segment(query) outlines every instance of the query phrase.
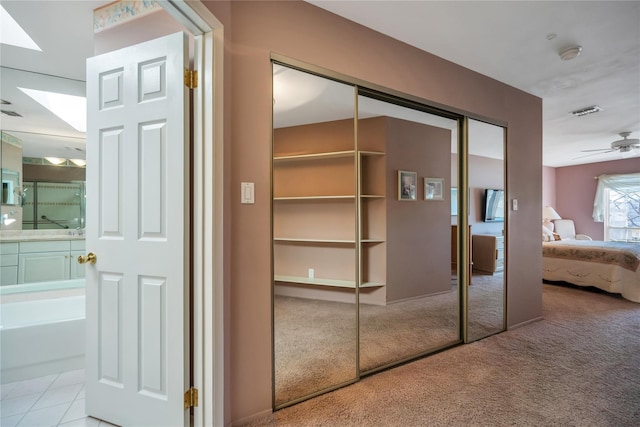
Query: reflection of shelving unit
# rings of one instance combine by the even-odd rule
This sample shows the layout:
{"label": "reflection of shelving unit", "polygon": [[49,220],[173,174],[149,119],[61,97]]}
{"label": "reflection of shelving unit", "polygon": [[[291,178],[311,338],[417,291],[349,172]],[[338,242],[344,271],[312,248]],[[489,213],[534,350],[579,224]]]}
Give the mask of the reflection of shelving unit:
{"label": "reflection of shelving unit", "polygon": [[[323,125],[311,125],[286,129],[281,136],[277,130],[274,139],[273,178],[273,212],[274,278],[276,282],[324,288],[356,288],[356,229],[355,152],[351,129],[345,127],[344,138],[337,138],[326,144],[318,144],[318,133],[323,131]],[[335,151],[327,151],[327,145]]]}
{"label": "reflection of shelving unit", "polygon": [[385,153],[381,151],[359,151],[359,194],[360,230],[359,239],[360,245],[359,249],[360,267],[360,287],[365,289],[386,286],[386,201],[385,180],[386,174]]}
{"label": "reflection of shelving unit", "polygon": [[440,160],[450,158],[450,131],[388,117],[376,117],[357,121],[358,138],[355,142],[353,119],[274,129],[273,150],[273,268],[276,294],[354,303],[357,290],[360,303],[385,305],[391,302],[451,291],[447,256],[442,254],[442,245],[432,245],[447,238],[450,217],[449,206],[443,203],[418,201],[410,203],[397,201],[397,170],[409,167],[420,175],[450,176],[450,162]]}
{"label": "reflection of shelving unit", "polygon": [[317,289],[355,289],[358,284],[362,288],[384,287],[386,275],[386,244],[385,157],[382,151],[356,151],[354,147],[352,120],[327,124],[316,124],[276,130],[274,137],[273,178],[273,221],[274,279],[279,285],[310,287]]}

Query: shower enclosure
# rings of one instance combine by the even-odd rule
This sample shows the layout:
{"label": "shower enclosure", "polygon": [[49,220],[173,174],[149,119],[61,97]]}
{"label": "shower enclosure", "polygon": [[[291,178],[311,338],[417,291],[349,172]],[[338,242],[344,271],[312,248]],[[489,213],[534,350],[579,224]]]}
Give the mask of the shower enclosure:
{"label": "shower enclosure", "polygon": [[23,213],[23,229],[83,229],[85,225],[85,209],[86,193],[84,181],[59,182],[41,181],[28,182],[23,183],[22,201]]}

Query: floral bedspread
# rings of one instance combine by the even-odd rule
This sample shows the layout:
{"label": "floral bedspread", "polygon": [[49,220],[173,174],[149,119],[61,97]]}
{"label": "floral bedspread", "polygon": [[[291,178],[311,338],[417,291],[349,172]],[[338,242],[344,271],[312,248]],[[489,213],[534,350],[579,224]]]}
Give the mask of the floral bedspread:
{"label": "floral bedspread", "polygon": [[616,265],[631,271],[636,271],[640,265],[640,243],[607,242],[603,241],[577,240],[561,240],[563,241],[547,242],[543,242],[543,257],[559,258]]}

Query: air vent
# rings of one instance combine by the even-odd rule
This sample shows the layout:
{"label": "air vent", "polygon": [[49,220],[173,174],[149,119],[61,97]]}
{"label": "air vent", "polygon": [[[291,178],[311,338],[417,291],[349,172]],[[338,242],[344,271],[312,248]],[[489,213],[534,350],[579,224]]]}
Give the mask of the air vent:
{"label": "air vent", "polygon": [[15,117],[23,117],[22,115],[14,111],[2,110],[0,110],[1,113],[8,116]]}
{"label": "air vent", "polygon": [[603,110],[602,108],[596,105],[588,107],[578,110],[570,112],[575,116],[582,116],[595,113]]}

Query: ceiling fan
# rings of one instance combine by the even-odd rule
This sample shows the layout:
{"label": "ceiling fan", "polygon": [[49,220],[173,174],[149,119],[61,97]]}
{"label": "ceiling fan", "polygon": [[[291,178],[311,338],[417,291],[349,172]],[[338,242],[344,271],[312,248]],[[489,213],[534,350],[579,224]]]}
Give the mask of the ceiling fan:
{"label": "ceiling fan", "polygon": [[595,152],[594,154],[590,154],[586,156],[581,156],[579,158],[597,154],[601,154],[613,152],[617,151],[621,153],[625,153],[635,149],[640,149],[640,139],[628,139],[632,132],[622,132],[618,134],[624,139],[617,140],[612,142],[610,148],[599,149],[581,150],[583,152]]}

